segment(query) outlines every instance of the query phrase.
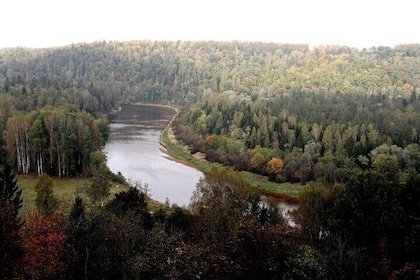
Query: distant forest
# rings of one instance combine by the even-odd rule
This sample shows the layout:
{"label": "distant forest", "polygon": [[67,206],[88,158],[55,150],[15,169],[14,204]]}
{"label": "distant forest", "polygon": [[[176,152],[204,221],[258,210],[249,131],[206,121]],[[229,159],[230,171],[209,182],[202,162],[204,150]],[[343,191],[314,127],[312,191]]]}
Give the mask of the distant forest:
{"label": "distant forest", "polygon": [[[12,48],[0,50],[0,163],[5,168],[0,173],[0,221],[0,278],[11,279],[403,279],[420,279],[420,223],[420,45],[404,45],[359,50],[340,46],[310,47],[299,45],[247,42],[174,42],[135,41],[129,42],[100,42],[45,49]],[[106,201],[112,180],[119,179],[119,184],[125,184],[124,179],[112,174],[106,166],[106,157],[100,151],[108,138],[109,131],[107,114],[118,112],[120,104],[135,102],[166,104],[181,108],[171,127],[179,143],[189,145],[187,151],[228,167],[210,172],[199,183],[188,208],[167,205],[156,211],[150,211],[147,194],[133,186]],[[53,194],[51,177],[40,176],[36,188],[36,211],[19,216],[22,200],[12,169],[19,174],[45,174],[58,177],[91,176],[91,201],[76,196],[69,215],[60,212]],[[266,205],[236,171],[248,171],[266,176],[272,182],[303,185],[298,207],[292,214],[296,226],[289,225],[275,205]]]}
{"label": "distant forest", "polygon": [[[137,41],[132,42],[101,42],[48,49],[4,49],[0,51],[0,127],[3,132],[0,139],[2,159],[12,160],[22,174],[42,169],[56,175],[73,175],[83,173],[90,160],[82,155],[100,148],[107,138],[106,114],[118,109],[120,103],[138,102],[173,104],[187,108],[177,119],[175,130],[178,139],[190,145],[192,153],[203,152],[208,160],[220,162],[240,170],[246,170],[270,176],[275,181],[306,182],[317,178],[329,182],[348,178],[352,170],[367,168],[391,160],[398,170],[420,169],[420,67],[420,45],[405,45],[358,50],[340,46],[328,46],[311,49],[306,45],[299,45],[247,42],[171,42]],[[267,165],[272,158],[280,158],[284,167],[282,174],[268,174]],[[89,119],[84,113],[93,116],[96,120]],[[68,143],[77,139],[77,146]]]}

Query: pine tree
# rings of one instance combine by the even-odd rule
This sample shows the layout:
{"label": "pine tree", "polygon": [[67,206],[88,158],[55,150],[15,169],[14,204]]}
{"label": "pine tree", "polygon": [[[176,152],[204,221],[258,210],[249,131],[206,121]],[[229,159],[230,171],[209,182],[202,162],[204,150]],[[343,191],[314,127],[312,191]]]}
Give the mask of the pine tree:
{"label": "pine tree", "polygon": [[22,225],[19,215],[19,210],[22,206],[21,190],[19,190],[15,176],[10,166],[6,166],[3,171],[0,172],[0,264],[0,279],[4,279],[10,277],[13,270],[15,261],[17,260],[21,253],[21,249],[19,243],[19,230]]}
{"label": "pine tree", "polygon": [[17,212],[22,206],[23,199],[21,198],[21,194],[22,190],[20,190],[17,184],[17,180],[15,179],[15,175],[9,165],[6,165],[4,169],[0,174],[0,201],[7,203],[12,203]]}

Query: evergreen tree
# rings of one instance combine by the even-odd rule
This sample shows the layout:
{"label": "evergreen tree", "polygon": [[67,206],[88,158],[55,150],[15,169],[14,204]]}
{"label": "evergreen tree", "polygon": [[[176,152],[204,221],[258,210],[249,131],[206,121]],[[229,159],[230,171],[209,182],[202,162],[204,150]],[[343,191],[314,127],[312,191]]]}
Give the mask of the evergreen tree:
{"label": "evergreen tree", "polygon": [[78,196],[77,196],[72,206],[71,211],[68,218],[68,225],[66,233],[67,238],[68,242],[72,245],[72,249],[71,273],[75,279],[82,279],[87,273],[88,251],[88,221],[86,217],[85,209],[85,205],[82,199]]}
{"label": "evergreen tree", "polygon": [[0,264],[0,278],[3,279],[10,277],[14,267],[15,262],[22,252],[19,244],[19,230],[22,224],[19,215],[19,210],[22,205],[21,190],[19,190],[15,176],[10,166],[6,166],[3,171],[0,172]]}
{"label": "evergreen tree", "polygon": [[121,192],[115,195],[115,197],[112,201],[107,204],[106,209],[114,214],[118,217],[122,217],[126,215],[129,211],[133,211],[135,215],[140,215],[143,217],[145,225],[149,227],[151,226],[151,216],[147,208],[146,196],[144,192],[140,192],[136,187],[132,186],[129,190],[125,192]]}
{"label": "evergreen tree", "polygon": [[7,203],[12,203],[17,212],[22,206],[23,199],[21,198],[21,194],[22,190],[20,190],[17,184],[17,180],[15,179],[15,175],[9,165],[6,165],[4,169],[0,174],[0,201]]}

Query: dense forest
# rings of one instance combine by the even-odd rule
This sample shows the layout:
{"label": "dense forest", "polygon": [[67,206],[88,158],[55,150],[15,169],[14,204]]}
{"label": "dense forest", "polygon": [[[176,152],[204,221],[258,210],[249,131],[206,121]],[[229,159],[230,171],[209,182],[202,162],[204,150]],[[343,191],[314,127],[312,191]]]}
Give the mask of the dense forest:
{"label": "dense forest", "polygon": [[[373,48],[360,50],[341,46],[310,47],[301,45],[248,42],[100,42],[47,49],[0,49],[0,164],[6,166],[1,174],[1,258],[5,264],[0,273],[2,278],[41,279],[258,279],[418,279],[420,272],[419,256],[420,204],[420,45]],[[191,153],[202,153],[208,161],[221,163],[232,171],[212,172],[199,184],[188,208],[174,206],[152,213],[147,209],[146,194],[131,187],[105,204],[103,197],[86,212],[84,199],[76,198],[69,216],[49,204],[48,177],[93,176],[94,184],[100,190],[111,176],[103,165],[104,158],[100,151],[109,136],[107,114],[118,112],[119,104],[132,102],[168,104],[182,108],[172,126],[177,139],[188,145]],[[299,198],[299,207],[293,214],[297,226],[291,227],[274,207],[263,204],[234,171],[248,171],[264,175],[274,182],[290,182],[308,185]],[[22,202],[9,165],[19,174],[38,174],[40,178],[39,194],[45,193],[34,212],[19,214]]]}
{"label": "dense forest", "polygon": [[[420,126],[420,74],[419,70],[420,50],[419,45],[402,45],[394,48],[382,47],[360,50],[337,46],[330,46],[311,49],[306,45],[286,45],[262,43],[218,42],[139,42],[79,44],[55,49],[5,49],[0,52],[1,127],[11,138],[13,123],[7,124],[8,119],[20,111],[20,118],[27,118],[27,131],[35,124],[45,127],[38,134],[40,147],[22,147],[18,153],[19,144],[13,144],[2,134],[2,152],[22,165],[19,154],[33,149],[30,162],[19,168],[21,172],[34,171],[40,158],[51,163],[59,157],[58,145],[51,142],[61,141],[48,126],[45,113],[39,112],[51,105],[55,108],[70,105],[97,118],[118,108],[119,102],[153,102],[183,105],[197,103],[179,118],[180,127],[188,126],[175,134],[191,146],[193,152],[204,152],[210,161],[218,161],[245,170],[266,174],[266,165],[272,157],[281,157],[286,172],[277,180],[306,181],[322,177],[334,181],[342,169],[354,169],[356,164],[361,168],[372,165],[379,154],[395,158],[404,167],[417,165],[420,151],[418,146]],[[97,128],[78,117],[62,125],[73,131],[72,136],[80,143],[89,138],[103,144],[107,137],[98,140],[97,129],[106,134],[103,124]],[[77,155],[82,148],[69,148],[66,157],[69,161],[66,174],[74,174],[83,171],[83,165]],[[37,150],[50,153],[48,158],[35,155]],[[25,124],[14,129],[25,135]],[[89,127],[90,135],[81,136],[85,126]],[[97,142],[84,145],[97,147]],[[33,146],[26,139],[19,140]],[[55,168],[56,176],[61,168]],[[331,163],[335,166],[326,168]]]}

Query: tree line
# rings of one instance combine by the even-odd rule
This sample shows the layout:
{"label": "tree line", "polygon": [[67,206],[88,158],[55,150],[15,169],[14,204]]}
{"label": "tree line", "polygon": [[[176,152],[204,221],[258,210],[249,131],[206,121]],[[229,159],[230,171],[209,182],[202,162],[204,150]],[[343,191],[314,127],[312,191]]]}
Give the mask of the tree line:
{"label": "tree line", "polygon": [[[259,97],[255,100],[248,96],[227,92],[222,94],[204,94],[201,100],[180,113],[174,122],[174,132],[177,138],[190,146],[191,153],[199,152],[204,154],[207,160],[224,164],[240,171],[244,170],[271,176],[270,179],[279,182],[287,181],[304,183],[315,180],[331,183],[338,181],[344,182],[355,172],[372,167],[378,167],[392,164],[397,172],[408,173],[412,170],[419,172],[420,160],[419,131],[420,125],[419,100],[414,99],[404,107],[393,108],[385,99],[383,104],[372,104],[372,100],[361,97],[336,94],[331,96],[300,93],[268,98]],[[282,161],[282,168],[275,174],[268,172],[267,165],[274,158]]]}
{"label": "tree line", "polygon": [[[18,172],[24,174],[35,173],[40,175],[44,173],[60,177],[65,177],[83,175],[88,175],[90,162],[90,157],[93,152],[100,150],[107,140],[109,127],[107,119],[103,118],[94,118],[85,111],[81,111],[74,106],[66,105],[65,106],[55,107],[48,106],[31,112],[26,114],[19,112],[9,116],[6,121],[3,133],[3,141],[5,154],[1,161],[15,167]],[[11,105],[6,103],[5,106]]]}

